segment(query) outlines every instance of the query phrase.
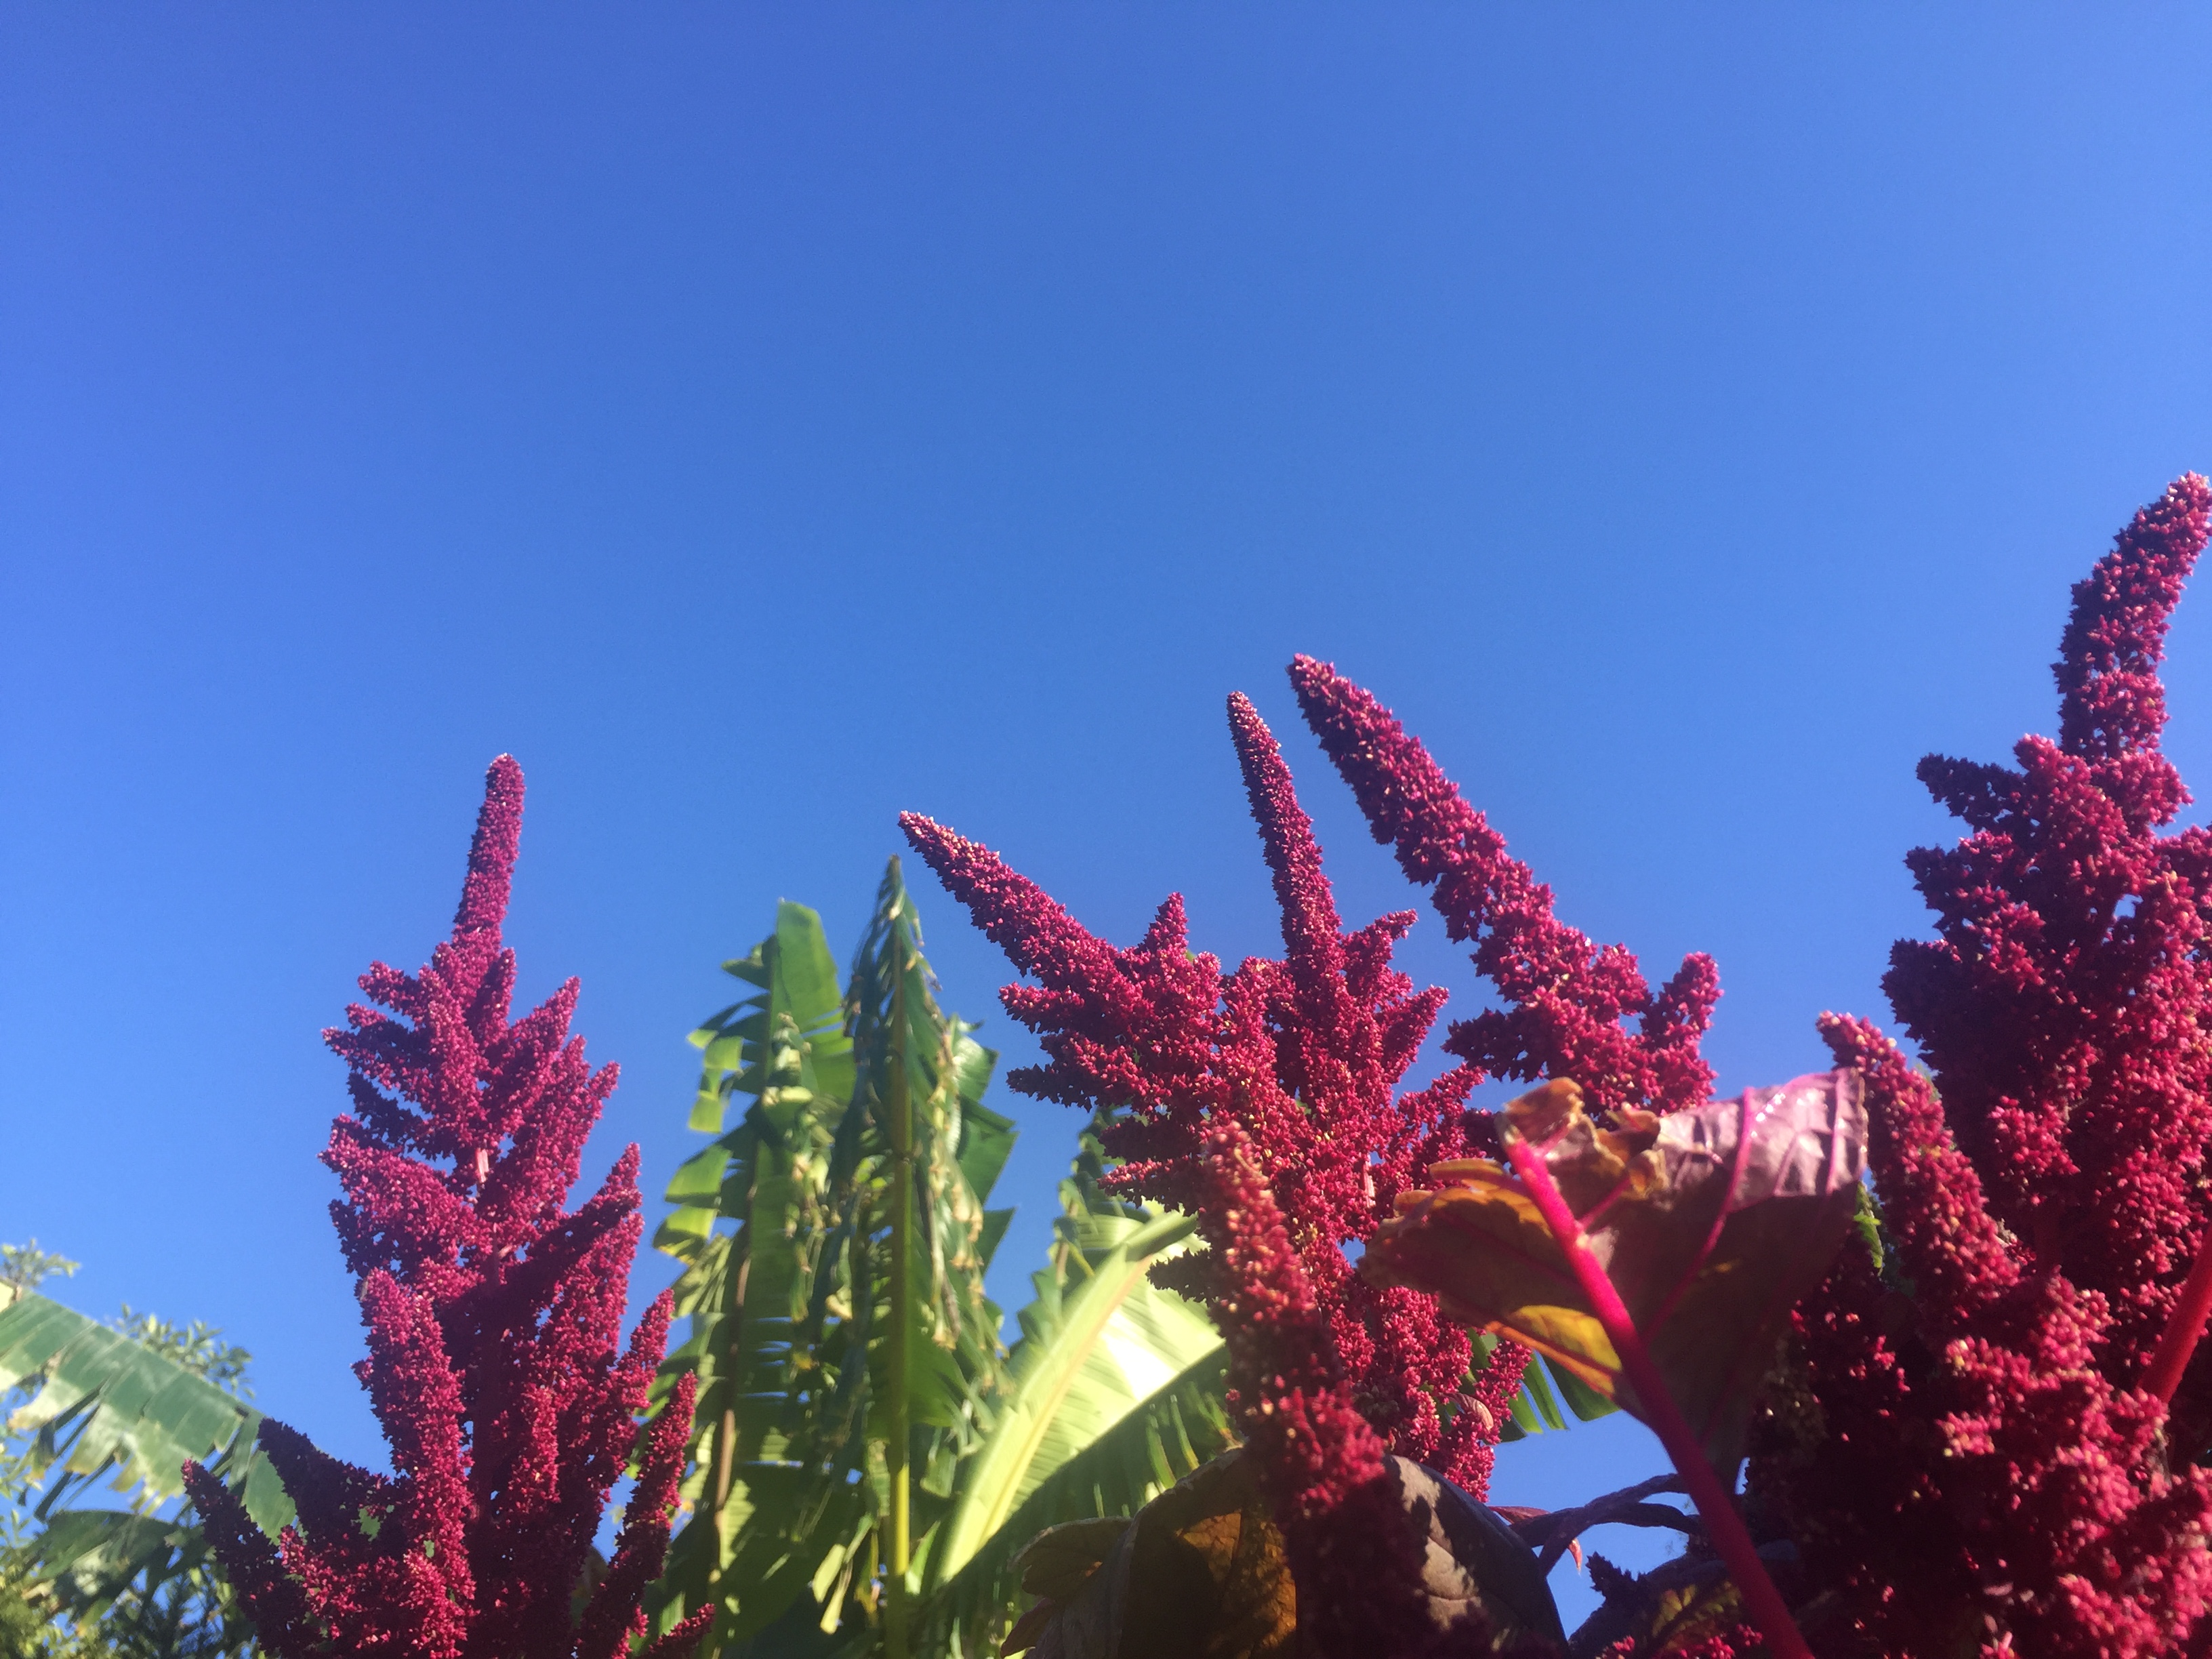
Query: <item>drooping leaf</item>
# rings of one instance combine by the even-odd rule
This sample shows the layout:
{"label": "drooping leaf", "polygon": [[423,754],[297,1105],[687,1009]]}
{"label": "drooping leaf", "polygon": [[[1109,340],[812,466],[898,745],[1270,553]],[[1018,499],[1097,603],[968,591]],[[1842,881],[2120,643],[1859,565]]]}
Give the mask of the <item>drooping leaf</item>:
{"label": "drooping leaf", "polygon": [[[181,1491],[180,1462],[192,1455],[238,1492],[257,1522],[273,1531],[292,1519],[293,1508],[256,1441],[261,1414],[172,1355],[42,1297],[0,1285],[0,1392],[24,1386],[37,1390],[9,1425],[28,1440],[9,1461],[14,1476],[45,1483],[36,1515],[43,1524],[9,1553],[9,1576],[46,1614],[59,1614],[116,1659],[210,1659],[246,1649],[254,1634],[214,1565],[204,1534],[190,1513],[157,1513]],[[129,1496],[129,1509],[79,1507],[79,1501],[101,1480]],[[159,1323],[141,1319],[134,1328],[160,1330]]]}
{"label": "drooping leaf", "polygon": [[1560,1554],[1572,1551],[1579,1560],[1579,1534],[1597,1526],[1613,1524],[1665,1528],[1696,1538],[1703,1535],[1702,1522],[1674,1506],[1648,1502],[1656,1493],[1684,1490],[1680,1475],[1653,1477],[1574,1507],[1558,1510],[1497,1507],[1519,1535],[1538,1552],[1539,1566],[1547,1573]]}
{"label": "drooping leaf", "polygon": [[1853,1222],[1864,1162],[1865,1121],[1855,1073],[1820,1073],[1667,1117],[1628,1111],[1609,1124],[1589,1117],[1573,1082],[1556,1079],[1508,1104],[1499,1126],[1511,1157],[1516,1144],[1535,1156],[1513,1166],[1477,1159],[1436,1166],[1437,1191],[1408,1194],[1366,1250],[1365,1270],[1380,1279],[1433,1291],[1456,1318],[1524,1343],[1595,1394],[1650,1420],[1600,1317],[1528,1182],[1547,1181],[1579,1228],[1577,1237],[1610,1281],[1675,1405],[1715,1468],[1730,1472],[1740,1457],[1747,1415],[1790,1306],[1820,1279]]}
{"label": "drooping leaf", "polygon": [[1221,1338],[1198,1308],[1150,1283],[1147,1268],[1190,1235],[1194,1224],[1182,1216],[1163,1216],[1143,1223],[1116,1217],[1088,1218],[1092,1237],[1118,1236],[1085,1261],[1085,1276],[1064,1290],[1039,1274],[1040,1304],[1024,1311],[1031,1328],[1012,1358],[1012,1387],[981,1449],[964,1466],[958,1492],[932,1564],[937,1577],[954,1574],[1052,1471],[1130,1413],[1140,1402],[1221,1349]]}
{"label": "drooping leaf", "polygon": [[[1579,1421],[1590,1421],[1612,1413],[1620,1408],[1539,1356],[1524,1370],[1521,1389],[1510,1403],[1508,1419],[1500,1426],[1500,1439],[1508,1443],[1548,1430],[1563,1431],[1567,1425],[1561,1401]],[[1492,1333],[1475,1332],[1467,1386],[1474,1386],[1481,1367],[1501,1339]]]}
{"label": "drooping leaf", "polygon": [[960,1569],[931,1588],[918,1613],[919,1651],[985,1650],[1006,1626],[1018,1604],[1021,1575],[1018,1561],[1024,1542],[1054,1526],[1127,1517],[1217,1453],[1237,1444],[1223,1400],[1226,1381],[1226,1355],[1218,1352],[1181,1376],[1055,1468],[976,1549]]}
{"label": "drooping leaf", "polygon": [[[254,1520],[272,1532],[289,1521],[294,1511],[276,1474],[255,1445],[261,1415],[239,1399],[153,1349],[40,1294],[0,1285],[0,1394],[36,1379],[40,1385],[33,1399],[13,1415],[9,1427],[32,1434],[29,1471],[38,1476],[57,1468],[80,1478],[107,1475],[117,1492],[138,1492],[148,1505],[182,1494],[181,1466],[190,1457],[217,1468],[241,1493]],[[50,1509],[59,1489],[48,1493]]]}
{"label": "drooping leaf", "polygon": [[1620,1408],[1613,1400],[1592,1389],[1574,1370],[1540,1355],[1543,1370],[1569,1410],[1581,1421],[1594,1421],[1616,1412]]}

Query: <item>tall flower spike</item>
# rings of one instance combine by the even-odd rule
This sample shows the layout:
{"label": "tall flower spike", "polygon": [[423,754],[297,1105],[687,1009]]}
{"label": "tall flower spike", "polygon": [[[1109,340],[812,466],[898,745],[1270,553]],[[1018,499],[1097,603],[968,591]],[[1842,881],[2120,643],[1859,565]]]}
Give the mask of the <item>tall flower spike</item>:
{"label": "tall flower spike", "polygon": [[[1283,918],[1284,957],[1249,959],[1231,974],[1188,949],[1182,901],[1170,897],[1142,943],[1123,951],[1097,939],[994,854],[915,814],[902,819],[909,840],[977,922],[1035,981],[1002,993],[1010,1013],[1040,1035],[1048,1063],[1012,1078],[1026,1092],[1115,1115],[1102,1138],[1122,1165],[1109,1178],[1122,1191],[1192,1213],[1209,1249],[1170,1264],[1162,1275],[1212,1305],[1229,1341],[1232,1399],[1283,1527],[1309,1633],[1327,1653],[1366,1652],[1379,1641],[1419,1646],[1419,1565],[1394,1555],[1398,1500],[1381,1475],[1386,1450],[1438,1468],[1480,1495],[1528,1353],[1504,1342],[1471,1381],[1469,1340],[1425,1294],[1370,1284],[1352,1272],[1343,1251],[1393,1213],[1396,1194],[1432,1163],[1471,1151],[1463,1104],[1482,1067],[1463,1064],[1424,1090],[1397,1090],[1443,1005],[1442,991],[1419,992],[1389,961],[1413,918],[1398,914],[1345,934],[1314,838],[1275,740],[1249,700],[1229,701],[1230,728]],[[1607,1060],[1607,1078],[1630,1066],[1637,1099],[1698,1094],[1708,1077],[1695,1049],[1714,992],[1702,957],[1655,1004],[1623,950],[1601,953],[1549,919],[1548,897],[1496,844],[1485,878],[1520,883],[1513,939],[1584,958],[1580,973],[1502,980],[1521,1030],[1564,1052],[1559,1030]],[[1625,1011],[1645,1014],[1645,1039],[1618,1030]],[[1371,698],[1335,683],[1394,730]]]}
{"label": "tall flower spike", "polygon": [[[666,1332],[668,1297],[653,1304],[624,1354],[619,1328],[639,1227],[635,1147],[627,1150],[595,1195],[574,1212],[566,1208],[586,1139],[616,1079],[612,1066],[593,1072],[569,1028],[575,981],[520,1020],[508,1020],[515,960],[501,939],[524,801],[521,770],[504,756],[492,764],[452,935],[414,976],[376,963],[361,981],[371,1000],[325,1040],[349,1064],[355,1113],[337,1119],[325,1158],[345,1194],[331,1208],[346,1261],[356,1275],[370,1353],[358,1368],[392,1450],[394,1474],[384,1476],[331,1459],[281,1423],[264,1422],[260,1438],[296,1504],[299,1521],[271,1545],[221,1482],[191,1465],[186,1476],[217,1557],[276,1659],[402,1653],[424,1659],[614,1659],[644,1626],[639,1596],[660,1561],[690,1417],[688,1396],[659,1418],[614,1565],[576,1624],[570,1606],[611,1487],[625,1468]],[[695,1619],[653,1644],[654,1659],[681,1659],[705,1626]]]}
{"label": "tall flower spike", "polygon": [[[2189,797],[2159,744],[2166,714],[2156,670],[2172,607],[2212,526],[2212,486],[2192,473],[2140,513],[2075,592],[2055,676],[2061,695],[2059,742],[2030,735],[2014,747],[2018,769],[1928,757],[1918,775],[1970,830],[1953,848],[1916,850],[1907,862],[1937,921],[1936,940],[1899,942],[1884,988],[1929,1062],[1954,1135],[1978,1167],[1996,1218],[2033,1247],[2038,1263],[2106,1299],[2113,1325],[2100,1363],[2115,1382],[2133,1383],[2150,1358],[2206,1229],[2197,1188],[2212,1124],[2212,836],[2199,827],[2160,835]],[[2198,1379],[2180,1407],[2199,1448],[2212,1443],[2212,1395]]]}
{"label": "tall flower spike", "polygon": [[[1371,695],[1314,659],[1298,656],[1289,673],[1307,722],[1353,792],[1377,842],[1395,846],[1401,866],[1412,881],[1437,888],[1431,900],[1454,941],[1475,941],[1474,963],[1510,1006],[1454,1024],[1447,1047],[1484,1077],[1535,1081],[1554,1076],[1574,1078],[1600,1110],[1632,1105],[1671,1111],[1703,1103],[1714,1076],[1698,1052],[1720,990],[1711,957],[1693,953],[1655,998],[1626,946],[1599,946],[1553,915],[1552,891],[1506,852],[1504,840],[1464,799],[1419,742]],[[1632,1015],[1640,1024],[1632,1035],[1620,1023]]]}
{"label": "tall flower spike", "polygon": [[2212,1474],[2197,1465],[2212,1443],[2203,1366],[2187,1377],[2169,1415],[2136,1385],[2206,1228],[2200,1200],[2212,1073],[2212,969],[2203,944],[2212,893],[2212,844],[2200,829],[2160,836],[2187,797],[2158,744],[2165,714],[2156,671],[2169,615],[2212,520],[2212,487],[2191,474],[2137,515],[2075,593],[2057,665],[2061,739],[2022,738],[2014,769],[1929,757],[1919,776],[1969,830],[1954,848],[1915,851],[1907,862],[1936,917],[1936,939],[1899,943],[1884,987],[1932,1070],[1932,1081],[1866,1021],[1828,1017],[1821,1027],[1835,1058],[1866,1080],[1871,1165],[1890,1246],[1881,1264],[1848,1249],[1829,1283],[1796,1312],[1796,1352],[1747,1484],[1757,1509],[1792,1532],[1836,1650],[1892,1655],[1973,1650],[2058,1659],[2141,1659],[2212,1651]]}

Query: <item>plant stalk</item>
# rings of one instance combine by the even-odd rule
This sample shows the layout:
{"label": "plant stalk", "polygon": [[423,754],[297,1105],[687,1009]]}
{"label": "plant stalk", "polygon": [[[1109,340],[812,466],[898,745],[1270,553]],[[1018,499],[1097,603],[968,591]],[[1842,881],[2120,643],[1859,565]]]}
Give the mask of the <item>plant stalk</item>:
{"label": "plant stalk", "polygon": [[2169,1322],[2138,1386],[2166,1405],[2169,1405],[2205,1328],[2209,1316],[2212,1316],[2212,1228],[2208,1230]]}
{"label": "plant stalk", "polygon": [[885,1630],[887,1659],[908,1659],[907,1581],[911,1553],[908,1463],[908,1344],[912,1321],[910,1264],[913,1222],[913,1159],[911,1103],[908,1067],[908,1030],[906,1012],[907,955],[903,929],[895,919],[889,939],[893,978],[891,1030],[887,1051],[891,1069],[887,1104],[891,1154],[891,1257],[890,1275],[889,1396],[886,1401],[886,1462],[890,1486],[890,1528]]}
{"label": "plant stalk", "polygon": [[1648,1422],[1680,1472],[1711,1538],[1769,1647],[1779,1659],[1812,1659],[1808,1650],[1729,1495],[1667,1389],[1614,1285],[1584,1241],[1582,1226],[1553,1181],[1538,1152],[1526,1140],[1509,1135],[1505,1151],[1526,1191],[1562,1247],[1577,1280],[1612,1342]]}

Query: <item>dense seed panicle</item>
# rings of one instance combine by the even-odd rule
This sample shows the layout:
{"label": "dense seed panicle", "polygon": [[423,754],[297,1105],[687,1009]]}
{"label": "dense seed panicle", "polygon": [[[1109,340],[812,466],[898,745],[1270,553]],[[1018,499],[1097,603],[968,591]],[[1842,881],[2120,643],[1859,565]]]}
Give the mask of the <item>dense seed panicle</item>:
{"label": "dense seed panicle", "polygon": [[[415,975],[376,963],[361,981],[368,998],[326,1041],[349,1064],[353,1112],[337,1119],[325,1159],[343,1188],[331,1212],[358,1293],[369,1354],[356,1368],[391,1447],[391,1476],[347,1466],[281,1424],[264,1423],[260,1438],[297,1507],[297,1521],[273,1542],[259,1532],[227,1488],[195,1466],[186,1474],[214,1547],[270,1651],[283,1659],[374,1654],[447,1659],[616,1659],[645,1630],[641,1593],[659,1568],[689,1430],[689,1395],[656,1421],[614,1560],[577,1623],[571,1607],[611,1486],[627,1467],[650,1380],[664,1350],[669,1310],[665,1294],[647,1310],[625,1350],[619,1328],[639,1227],[636,1147],[627,1150],[593,1195],[573,1212],[566,1207],[586,1139],[617,1079],[613,1066],[592,1070],[569,1025],[578,989],[572,979],[533,1012],[510,1021],[515,960],[501,939],[524,803],[521,769],[507,756],[492,763],[453,933]],[[659,1659],[681,1659],[704,1626],[696,1620],[655,1644]]]}

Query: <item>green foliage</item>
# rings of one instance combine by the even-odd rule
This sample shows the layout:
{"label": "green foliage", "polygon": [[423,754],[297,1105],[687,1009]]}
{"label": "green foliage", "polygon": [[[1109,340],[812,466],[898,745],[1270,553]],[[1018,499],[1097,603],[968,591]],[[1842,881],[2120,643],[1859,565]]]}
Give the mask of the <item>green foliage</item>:
{"label": "green foliage", "polygon": [[251,1399],[253,1390],[244,1378],[252,1356],[242,1347],[221,1342],[219,1331],[199,1321],[182,1327],[149,1313],[135,1313],[126,1302],[112,1323],[115,1328],[135,1341],[167,1358],[183,1369],[240,1398]]}
{"label": "green foliage", "polygon": [[[0,1289],[0,1391],[21,1403],[9,1418],[0,1474],[7,1490],[6,1547],[0,1558],[0,1653],[64,1659],[112,1654],[148,1659],[238,1654],[252,1637],[215,1569],[198,1528],[179,1507],[181,1462],[197,1456],[239,1488],[257,1520],[272,1530],[289,1519],[292,1510],[274,1473],[253,1445],[260,1415],[242,1401],[248,1354],[201,1323],[182,1328],[125,1308],[115,1330],[22,1287],[73,1267],[30,1245],[0,1254],[13,1279]],[[101,1479],[126,1497],[125,1509],[81,1507],[79,1503]]]}
{"label": "green foliage", "polygon": [[14,1582],[0,1579],[0,1659],[42,1659],[49,1647],[48,1615],[28,1601],[21,1588]]}
{"label": "green foliage", "polygon": [[1023,1335],[1009,1358],[1010,1387],[987,1436],[957,1471],[953,1506],[926,1561],[921,1651],[987,1650],[1002,1632],[1019,1597],[1019,1553],[1048,1527],[1105,1516],[1131,1515],[1236,1442],[1224,1407],[1225,1356],[1220,1337],[1199,1308],[1150,1282],[1149,1267],[1179,1250],[1194,1229],[1189,1218],[1112,1200],[1097,1185],[1104,1164],[1094,1130],[1085,1129],[1071,1177],[1064,1182],[1050,1265],[1031,1277],[1036,1297],[1018,1316]]}
{"label": "green foliage", "polygon": [[[722,1609],[710,1646],[787,1656],[878,1644],[893,1602],[910,1606],[915,1649],[933,1653],[1003,1619],[1013,1598],[1011,1554],[1051,1521],[1133,1510],[1227,1443],[1218,1338],[1197,1310],[1151,1285],[1143,1270],[1188,1233],[1188,1223],[1103,1199],[1093,1141],[1066,1190],[1058,1238],[1012,1355],[1004,1352],[983,1277],[1012,1212],[985,1207],[1013,1141],[1012,1124],[981,1103],[996,1058],[937,1004],[915,912],[892,860],[843,996],[815,913],[786,902],[769,939],[725,969],[755,991],[693,1034],[705,1063],[690,1125],[718,1139],[678,1171],[657,1245],[685,1263],[677,1301],[692,1329],[662,1370],[662,1395],[686,1368],[699,1377],[690,1520],[672,1546],[659,1621],[712,1601]],[[901,1590],[892,1584],[899,1486],[910,1487],[913,1557]],[[892,1450],[902,1425],[907,1483]],[[908,1287],[899,1322],[892,1289],[896,1278]]]}
{"label": "green foliage", "polygon": [[252,1444],[261,1416],[234,1395],[166,1354],[34,1292],[24,1292],[0,1310],[0,1392],[33,1385],[36,1393],[9,1419],[9,1431],[28,1436],[21,1468],[25,1478],[46,1489],[33,1512],[43,1522],[105,1474],[140,1514],[182,1494],[180,1468],[185,1458],[201,1458],[240,1486],[256,1520],[272,1528],[289,1520],[291,1510],[274,1472]]}
{"label": "green foliage", "polygon": [[78,1272],[82,1264],[57,1254],[40,1250],[34,1237],[23,1246],[0,1244],[0,1285],[15,1291],[34,1291],[49,1277],[70,1277]]}
{"label": "green foliage", "polygon": [[240,1653],[252,1644],[254,1633],[219,1575],[201,1530],[186,1516],[166,1517],[103,1510],[67,1510],[57,1514],[19,1555],[20,1569],[37,1606],[61,1615],[82,1643],[127,1659],[179,1659]]}
{"label": "green foliage", "polygon": [[[893,860],[844,995],[815,912],[786,902],[772,935],[725,969],[757,990],[693,1034],[705,1062],[691,1124],[720,1138],[678,1171],[657,1245],[686,1263],[677,1296],[692,1333],[663,1367],[663,1392],[684,1367],[698,1373],[692,1520],[675,1540],[664,1583],[664,1620],[713,1601],[723,1608],[714,1644],[744,1644],[804,1602],[808,1628],[835,1630],[851,1606],[864,1620],[877,1613],[889,1549],[892,1485],[884,1447],[894,1391],[905,1408],[918,1528],[932,1526],[947,1501],[949,1472],[975,1439],[1003,1377],[997,1310],[983,1294],[982,1276],[1006,1220],[982,1207],[1012,1140],[1012,1125],[980,1103],[996,1058],[936,1006],[915,914]],[[910,1113],[915,1226],[908,1230],[907,1341],[890,1341],[892,1232],[890,1108],[897,1097]]]}
{"label": "green foliage", "polygon": [[[1618,1411],[1620,1407],[1586,1384],[1573,1373],[1538,1355],[1526,1368],[1521,1389],[1510,1404],[1509,1421],[1501,1427],[1500,1440],[1508,1443],[1549,1430],[1563,1431],[1567,1425],[1561,1402],[1580,1421],[1591,1421]],[[1471,1386],[1500,1339],[1479,1331],[1473,1336],[1473,1354],[1468,1379]]]}

